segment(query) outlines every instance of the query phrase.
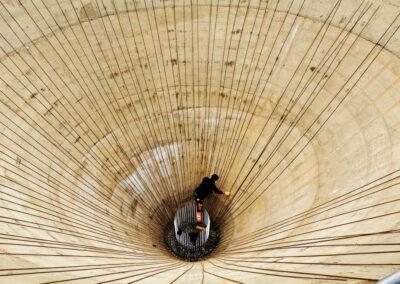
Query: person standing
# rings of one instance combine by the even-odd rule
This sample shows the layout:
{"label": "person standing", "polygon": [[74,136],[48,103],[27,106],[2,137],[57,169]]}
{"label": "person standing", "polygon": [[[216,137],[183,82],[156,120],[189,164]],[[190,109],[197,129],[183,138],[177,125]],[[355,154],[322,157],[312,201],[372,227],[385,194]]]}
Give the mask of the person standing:
{"label": "person standing", "polygon": [[197,222],[196,229],[201,230],[206,230],[206,225],[202,222],[203,202],[204,198],[206,198],[210,193],[214,192],[218,194],[223,194],[223,193],[228,196],[229,196],[230,192],[223,192],[216,187],[215,183],[219,178],[217,174],[214,174],[210,177],[212,178],[204,177],[200,185],[196,188],[194,192],[194,196],[196,204],[196,220]]}

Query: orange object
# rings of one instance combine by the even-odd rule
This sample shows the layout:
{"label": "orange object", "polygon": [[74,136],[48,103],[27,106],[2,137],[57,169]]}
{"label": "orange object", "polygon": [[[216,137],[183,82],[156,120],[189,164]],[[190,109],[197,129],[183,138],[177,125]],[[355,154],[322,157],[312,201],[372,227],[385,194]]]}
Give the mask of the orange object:
{"label": "orange object", "polygon": [[198,225],[197,224],[196,229],[199,230],[206,231],[206,228]]}
{"label": "orange object", "polygon": [[197,222],[202,222],[202,213],[200,212],[196,212],[196,218]]}

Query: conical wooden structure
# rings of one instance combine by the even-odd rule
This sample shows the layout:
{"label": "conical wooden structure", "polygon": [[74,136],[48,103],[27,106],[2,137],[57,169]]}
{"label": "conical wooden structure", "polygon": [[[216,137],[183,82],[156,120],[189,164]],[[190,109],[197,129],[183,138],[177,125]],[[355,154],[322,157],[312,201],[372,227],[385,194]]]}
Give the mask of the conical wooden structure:
{"label": "conical wooden structure", "polygon": [[[400,2],[396,0],[363,1],[359,0],[173,0],[2,0],[0,7],[0,283],[53,283],[67,281],[71,283],[255,283],[372,283],[400,269],[400,178]],[[205,201],[206,209],[222,233],[218,249],[204,261],[186,262],[173,256],[164,247],[163,230],[181,204],[191,199],[193,191],[203,178],[215,173],[220,176],[216,186],[231,193],[230,198],[214,195]]]}

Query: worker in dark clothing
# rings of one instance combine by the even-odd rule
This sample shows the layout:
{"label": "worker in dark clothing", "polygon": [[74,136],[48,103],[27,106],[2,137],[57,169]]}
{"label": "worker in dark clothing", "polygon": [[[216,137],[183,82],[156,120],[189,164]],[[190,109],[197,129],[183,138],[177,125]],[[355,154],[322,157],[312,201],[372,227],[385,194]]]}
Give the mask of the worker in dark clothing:
{"label": "worker in dark clothing", "polygon": [[212,192],[214,191],[215,193],[222,194],[223,192],[218,189],[215,184],[215,181],[219,179],[218,175],[214,174],[213,174],[211,178],[211,179],[207,177],[204,178],[201,183],[195,190],[196,199],[197,198],[198,198],[202,200]]}
{"label": "worker in dark clothing", "polygon": [[[196,218],[197,224],[196,229],[202,230],[206,230],[206,225],[202,222],[203,202],[204,198],[208,196],[210,193],[214,192],[218,194],[223,194],[223,192],[216,187],[215,182],[219,179],[218,175],[214,174],[213,174],[211,178],[205,177],[202,181],[200,185],[196,188],[194,193],[197,211],[196,212]],[[229,196],[230,192],[224,192],[225,195]]]}

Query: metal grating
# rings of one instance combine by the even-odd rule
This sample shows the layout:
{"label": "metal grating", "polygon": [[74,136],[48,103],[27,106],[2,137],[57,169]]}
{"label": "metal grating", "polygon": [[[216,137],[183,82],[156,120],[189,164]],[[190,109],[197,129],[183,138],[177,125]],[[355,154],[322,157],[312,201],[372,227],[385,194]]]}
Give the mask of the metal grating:
{"label": "metal grating", "polygon": [[174,221],[175,236],[178,242],[183,245],[189,248],[199,249],[207,240],[209,236],[210,230],[210,218],[208,213],[205,209],[202,215],[203,215],[203,222],[206,226],[206,230],[202,231],[196,230],[196,205],[194,201],[190,201],[182,208],[180,208],[175,216]]}
{"label": "metal grating", "polygon": [[[206,231],[200,231],[195,229],[196,223],[196,206],[194,201],[191,201],[177,211],[174,220],[167,225],[164,231],[164,242],[166,247],[171,253],[180,258],[187,261],[193,261],[204,260],[217,248],[220,238],[219,230],[216,226],[212,224],[208,212],[204,209],[203,216],[203,221],[206,225]],[[177,233],[181,230],[180,234]]]}

